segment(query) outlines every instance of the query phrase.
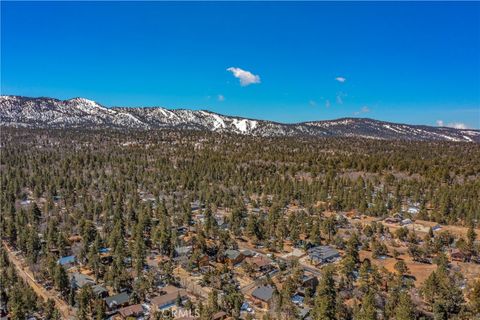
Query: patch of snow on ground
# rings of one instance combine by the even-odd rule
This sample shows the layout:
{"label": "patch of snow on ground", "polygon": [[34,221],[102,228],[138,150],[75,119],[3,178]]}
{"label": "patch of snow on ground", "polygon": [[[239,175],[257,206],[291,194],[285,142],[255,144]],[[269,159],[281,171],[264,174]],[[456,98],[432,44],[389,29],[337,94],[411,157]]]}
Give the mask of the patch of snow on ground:
{"label": "patch of snow on ground", "polygon": [[233,122],[232,122],[236,129],[242,133],[247,133],[250,129],[250,131],[254,129],[257,125],[257,122],[255,121],[244,119],[240,120],[236,119],[233,119]]}
{"label": "patch of snow on ground", "polygon": [[224,120],[219,116],[215,114],[212,114],[212,116],[214,120],[214,125],[213,123],[214,129],[215,130],[216,130],[220,128],[225,128],[226,126]]}
{"label": "patch of snow on ground", "polygon": [[387,124],[384,124],[386,125],[382,125],[386,128],[395,132],[403,134],[405,133],[403,131],[393,127]]}

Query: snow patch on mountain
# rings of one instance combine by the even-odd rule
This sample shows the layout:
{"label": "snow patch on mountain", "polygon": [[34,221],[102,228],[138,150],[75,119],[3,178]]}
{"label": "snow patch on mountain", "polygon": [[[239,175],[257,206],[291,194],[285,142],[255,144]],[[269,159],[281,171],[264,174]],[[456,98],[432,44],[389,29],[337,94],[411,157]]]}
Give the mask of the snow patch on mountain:
{"label": "snow patch on mountain", "polygon": [[258,122],[253,120],[243,119],[233,119],[233,125],[240,133],[245,134],[246,134],[253,131],[257,126]]}
{"label": "snow patch on mountain", "polygon": [[371,119],[355,118],[347,118],[324,121],[315,121],[292,124],[287,124],[227,116],[203,110],[175,109],[168,109],[161,107],[139,107],[133,108],[118,107],[108,108],[94,101],[83,98],[76,98],[68,100],[61,100],[50,98],[33,98],[14,96],[0,96],[0,125],[5,126],[39,128],[76,128],[99,129],[105,128],[128,129],[159,129],[166,128],[189,129],[267,137],[301,136],[322,137],[338,136],[343,137],[358,137],[372,139],[393,139],[435,141],[480,142],[480,131],[469,129],[465,130],[443,127],[434,127],[389,123]]}

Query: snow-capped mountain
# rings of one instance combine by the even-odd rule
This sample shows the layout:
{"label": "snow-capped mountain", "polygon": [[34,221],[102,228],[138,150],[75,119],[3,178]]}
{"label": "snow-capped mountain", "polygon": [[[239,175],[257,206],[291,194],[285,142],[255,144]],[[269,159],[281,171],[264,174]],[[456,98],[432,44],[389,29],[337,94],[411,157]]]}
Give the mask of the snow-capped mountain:
{"label": "snow-capped mountain", "polygon": [[287,124],[222,115],[208,111],[180,109],[172,110],[160,107],[141,107],[133,108],[116,107],[108,108],[88,99],[78,98],[67,100],[61,100],[50,98],[32,98],[16,96],[0,96],[0,125],[7,126],[37,128],[84,128],[97,129],[106,128],[129,129],[157,129],[168,128],[191,129],[269,137],[280,136],[311,136],[326,137],[330,136],[353,137],[362,137],[376,139],[393,139],[480,142],[480,130],[465,130],[443,127],[419,126],[384,122],[370,119],[346,118],[335,120],[307,122],[292,124]]}

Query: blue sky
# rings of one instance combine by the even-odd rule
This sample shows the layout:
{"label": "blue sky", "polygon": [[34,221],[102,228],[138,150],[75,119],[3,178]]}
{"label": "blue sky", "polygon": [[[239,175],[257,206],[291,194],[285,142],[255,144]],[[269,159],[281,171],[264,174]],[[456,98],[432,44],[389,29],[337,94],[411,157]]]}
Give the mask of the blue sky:
{"label": "blue sky", "polygon": [[368,117],[390,121],[417,124],[464,126],[472,128],[480,128],[480,3],[413,3],[365,3],[324,2],[320,3],[257,2],[175,3],[146,2],[140,3],[116,2],[9,2],[1,1],[1,94],[33,96],[49,96],[64,99],[80,96],[95,100],[106,106],[163,106],[171,108],[207,109],[225,114],[287,122],[292,122],[350,117]]}

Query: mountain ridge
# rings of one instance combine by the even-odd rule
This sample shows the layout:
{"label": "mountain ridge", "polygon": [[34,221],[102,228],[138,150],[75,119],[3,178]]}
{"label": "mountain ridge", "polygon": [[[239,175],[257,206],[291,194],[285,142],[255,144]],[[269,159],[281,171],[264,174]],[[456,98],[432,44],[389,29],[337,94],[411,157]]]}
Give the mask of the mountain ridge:
{"label": "mountain ridge", "polygon": [[126,129],[164,129],[171,128],[212,131],[222,133],[231,133],[265,137],[286,136],[302,136],[325,137],[333,136],[348,137],[359,137],[372,139],[428,141],[435,141],[480,142],[480,130],[405,124],[382,121],[369,118],[359,118],[347,117],[331,120],[308,121],[296,123],[285,123],[234,116],[228,116],[206,110],[176,109],[170,109],[163,107],[106,107],[92,100],[80,97],[64,100],[47,97],[40,97],[36,98],[8,95],[1,95],[0,100],[0,126],[6,126],[36,128],[74,128],[97,129],[103,128]]}

